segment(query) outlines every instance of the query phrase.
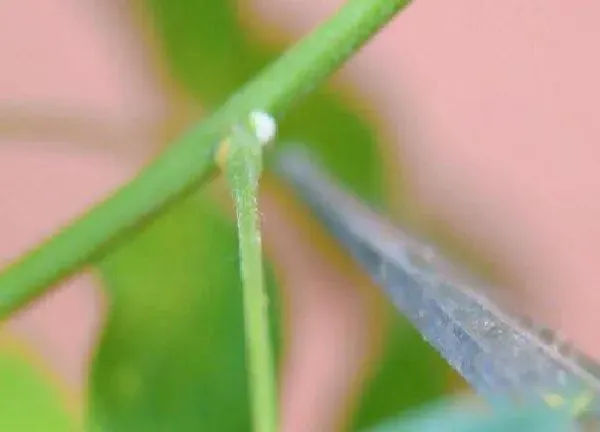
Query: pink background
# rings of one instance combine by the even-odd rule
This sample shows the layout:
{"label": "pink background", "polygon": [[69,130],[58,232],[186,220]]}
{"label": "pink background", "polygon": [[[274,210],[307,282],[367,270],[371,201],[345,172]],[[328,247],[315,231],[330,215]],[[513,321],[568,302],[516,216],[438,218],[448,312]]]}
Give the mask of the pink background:
{"label": "pink background", "polygon": [[[382,115],[382,133],[395,138],[394,151],[406,167],[409,185],[429,213],[451,225],[458,234],[470,239],[508,272],[530,313],[564,333],[590,354],[600,357],[600,342],[594,334],[600,323],[598,247],[600,243],[600,171],[596,170],[600,154],[600,122],[595,118],[600,97],[600,63],[596,55],[600,32],[600,2],[589,0],[567,3],[556,0],[454,0],[417,0],[343,70],[342,77],[353,82]],[[0,7],[0,253],[3,263],[14,257],[129,178],[158,143],[149,125],[166,123],[168,109],[187,109],[178,94],[173,94],[156,65],[156,54],[147,46],[136,22],[117,1],[65,0],[3,0]],[[367,354],[366,331],[356,331],[371,322],[358,287],[353,298],[339,295],[355,282],[309,258],[313,252],[284,213],[272,193],[264,196],[266,246],[279,257],[277,264],[295,309],[292,331],[294,336],[285,385],[298,391],[284,391],[285,430],[329,430],[341,408],[331,401],[344,392]],[[82,387],[86,357],[101,317],[99,296],[89,275],[71,282],[10,323],[9,329],[31,342],[76,389]],[[242,8],[248,16],[259,15],[263,28],[278,28],[297,38],[334,10],[342,1],[256,0]],[[98,129],[118,131],[98,145],[97,133],[76,141],[72,128],[18,132],[28,139],[15,139],[16,103],[42,118],[63,115],[109,125]],[[352,359],[345,367],[333,367],[343,351]],[[323,353],[317,360],[310,355],[312,343]],[[289,254],[291,241],[305,253]],[[337,342],[337,353],[323,350]],[[333,328],[331,332],[315,332],[312,328]],[[329,295],[323,301],[324,284]]]}

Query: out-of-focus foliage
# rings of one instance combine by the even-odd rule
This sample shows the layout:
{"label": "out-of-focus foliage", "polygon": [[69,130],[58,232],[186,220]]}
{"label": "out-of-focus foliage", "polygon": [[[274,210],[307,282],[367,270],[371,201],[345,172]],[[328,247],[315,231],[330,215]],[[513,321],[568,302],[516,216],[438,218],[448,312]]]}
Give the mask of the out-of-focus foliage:
{"label": "out-of-focus foliage", "polygon": [[55,432],[76,431],[76,420],[68,410],[65,402],[65,396],[47,374],[41,371],[39,365],[31,361],[32,357],[21,350],[13,343],[0,342],[0,385],[0,431]]}
{"label": "out-of-focus foliage", "polygon": [[[130,244],[108,258],[100,267],[111,301],[111,311],[93,366],[90,390],[90,408],[93,420],[105,430],[117,431],[190,430],[238,431],[249,430],[247,390],[244,357],[243,324],[235,226],[213,211],[210,202],[196,198],[175,209],[148,228]],[[259,44],[238,24],[235,0],[149,0],[148,9],[160,37],[161,48],[173,76],[206,108],[213,109],[278,55],[281,50]],[[382,167],[374,130],[356,111],[333,92],[321,88],[297,104],[280,123],[280,142],[301,142],[321,157],[328,169],[362,197],[372,203],[383,205]],[[392,320],[385,352],[354,416],[354,428],[370,426],[407,408],[442,394],[447,366],[401,319]]]}
{"label": "out-of-focus foliage", "polygon": [[[176,208],[103,263],[102,271],[113,302],[107,325],[92,373],[91,414],[93,421],[101,430],[128,431],[248,430],[249,419],[246,378],[241,288],[236,248],[237,238],[232,224],[226,222],[200,199],[192,199]],[[278,302],[270,282],[271,313],[278,313]]]}
{"label": "out-of-focus foliage", "polygon": [[[364,392],[362,408],[355,415],[354,424],[356,430],[376,424],[383,419],[396,415],[401,410],[421,404],[442,393],[441,383],[445,382],[449,375],[446,363],[437,353],[429,351],[429,347],[423,347],[423,341],[421,335],[411,329],[408,324],[396,317],[388,336],[388,347],[378,365],[374,377],[367,385]],[[397,313],[394,309],[391,314]]]}
{"label": "out-of-focus foliage", "polygon": [[437,403],[426,406],[407,414],[396,420],[389,420],[376,427],[371,428],[368,432],[501,432],[509,431],[516,432],[542,431],[547,432],[574,432],[578,430],[573,421],[565,411],[554,410],[545,405],[539,404],[532,406],[522,407],[514,405],[507,400],[502,409],[496,408],[493,413],[484,410],[482,406],[475,406],[471,404],[459,404],[454,400],[444,400]]}
{"label": "out-of-focus foliage", "polygon": [[[280,55],[285,47],[277,48],[259,45],[240,25],[237,13],[237,0],[224,0],[217,2],[209,0],[182,0],[175,2],[164,0],[147,0],[154,24],[159,34],[163,52],[173,75],[202,105],[214,110],[244,84]],[[308,146],[321,157],[333,173],[361,196],[377,204],[383,204],[382,165],[374,130],[342,99],[322,87],[298,102],[294,109],[286,114],[279,124],[278,146],[299,141]]]}

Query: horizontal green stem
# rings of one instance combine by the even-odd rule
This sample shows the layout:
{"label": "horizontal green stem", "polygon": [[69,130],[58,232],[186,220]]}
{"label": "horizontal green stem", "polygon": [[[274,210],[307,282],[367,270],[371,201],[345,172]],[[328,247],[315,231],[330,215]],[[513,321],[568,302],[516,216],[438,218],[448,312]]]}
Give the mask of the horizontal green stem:
{"label": "horizontal green stem", "polygon": [[335,70],[400,9],[407,4],[408,0],[349,0],[335,16],[297,44],[230,99],[224,106],[203,122],[177,140],[137,177],[76,221],[5,269],[0,276],[0,319],[42,294],[47,288],[100,257],[140,224],[165,209],[167,205],[193,192],[215,172],[214,155],[219,142],[228,132],[231,126],[247,116],[250,111],[258,109],[277,115],[289,107],[292,101],[310,90]]}

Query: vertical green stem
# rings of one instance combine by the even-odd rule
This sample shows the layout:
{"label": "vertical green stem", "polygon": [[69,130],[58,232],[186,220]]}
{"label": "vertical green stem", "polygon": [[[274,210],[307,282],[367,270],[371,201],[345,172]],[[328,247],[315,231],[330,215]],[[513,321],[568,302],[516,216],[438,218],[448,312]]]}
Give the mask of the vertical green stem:
{"label": "vertical green stem", "polygon": [[246,340],[247,363],[249,374],[250,395],[254,430],[258,432],[275,432],[277,428],[276,390],[273,354],[269,332],[269,323],[267,309],[267,295],[264,288],[260,225],[257,201],[259,179],[262,171],[262,143],[250,126],[240,125],[235,127],[228,139],[222,143],[223,149],[226,153],[225,160],[225,169],[236,207],[244,307]]}

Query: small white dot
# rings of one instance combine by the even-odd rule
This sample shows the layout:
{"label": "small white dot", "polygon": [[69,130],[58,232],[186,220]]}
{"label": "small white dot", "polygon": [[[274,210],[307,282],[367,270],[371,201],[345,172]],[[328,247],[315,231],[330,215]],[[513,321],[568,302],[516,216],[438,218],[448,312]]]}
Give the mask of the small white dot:
{"label": "small white dot", "polygon": [[268,143],[273,140],[276,134],[277,130],[277,125],[275,119],[270,115],[264,112],[258,111],[252,111],[249,116],[250,124],[257,138],[263,145]]}

